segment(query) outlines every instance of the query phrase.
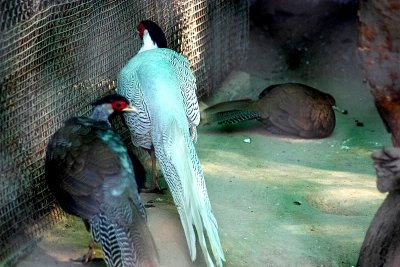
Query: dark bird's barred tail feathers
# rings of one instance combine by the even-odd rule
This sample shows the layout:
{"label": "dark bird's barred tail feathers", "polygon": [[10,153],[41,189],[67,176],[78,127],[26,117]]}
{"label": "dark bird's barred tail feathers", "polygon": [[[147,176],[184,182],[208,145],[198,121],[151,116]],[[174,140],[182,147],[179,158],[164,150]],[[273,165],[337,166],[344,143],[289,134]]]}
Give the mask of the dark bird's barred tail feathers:
{"label": "dark bird's barred tail feathers", "polygon": [[120,267],[127,267],[142,266],[151,267],[158,266],[158,256],[151,235],[146,228],[145,221],[139,216],[135,219],[138,221],[135,225],[125,226],[112,222],[103,214],[99,214],[90,221],[91,229],[91,233],[93,240],[101,245],[107,266]]}
{"label": "dark bird's barred tail feathers", "polygon": [[234,111],[229,111],[221,112],[214,114],[211,115],[209,121],[216,122],[219,124],[233,124],[244,121],[256,119],[260,119],[261,118],[259,113],[254,111],[253,111],[232,110]]}
{"label": "dark bird's barred tail feathers", "polygon": [[251,109],[251,105],[254,101],[247,99],[242,100],[237,100],[220,103],[209,107],[202,111],[202,124],[218,123],[219,124],[232,124],[243,121],[257,119],[262,118],[258,112]]}

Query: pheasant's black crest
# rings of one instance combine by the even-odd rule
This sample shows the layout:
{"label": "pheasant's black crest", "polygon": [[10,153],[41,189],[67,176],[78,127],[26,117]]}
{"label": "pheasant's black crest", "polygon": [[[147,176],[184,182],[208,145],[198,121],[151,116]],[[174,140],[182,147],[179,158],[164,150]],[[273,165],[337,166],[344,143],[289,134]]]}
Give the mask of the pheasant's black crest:
{"label": "pheasant's black crest", "polygon": [[143,37],[143,32],[146,28],[147,29],[149,33],[152,40],[157,44],[158,48],[167,48],[167,42],[166,37],[163,31],[155,22],[148,20],[142,20],[137,27],[138,31],[142,39]]}

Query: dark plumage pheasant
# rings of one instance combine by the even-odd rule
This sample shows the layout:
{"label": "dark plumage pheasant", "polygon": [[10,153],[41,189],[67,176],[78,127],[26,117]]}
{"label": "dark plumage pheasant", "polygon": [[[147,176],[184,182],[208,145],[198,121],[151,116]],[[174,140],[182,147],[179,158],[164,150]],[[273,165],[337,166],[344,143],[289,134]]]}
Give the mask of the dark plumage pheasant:
{"label": "dark plumage pheasant", "polygon": [[216,123],[221,124],[231,124],[243,121],[255,119],[261,121],[268,130],[273,133],[298,136],[304,138],[321,138],[329,136],[333,132],[335,125],[335,116],[334,111],[335,99],[330,95],[306,85],[298,83],[284,83],[270,86],[262,91],[257,100],[248,99],[223,102],[207,108],[203,110],[201,118],[202,124]]}
{"label": "dark plumage pheasant", "polygon": [[[66,121],[64,126],[57,130],[48,144],[45,166],[47,184],[62,208],[68,213],[82,218],[89,227],[92,239],[101,245],[107,266],[157,266],[157,253],[150,233],[146,224],[146,213],[139,195],[131,160],[126,149],[118,135],[113,132],[108,121],[109,116],[115,112],[123,112],[134,111],[126,98],[118,95],[109,95],[95,102],[93,112],[90,118],[84,117],[75,117]],[[91,257],[91,249],[86,256]]]}

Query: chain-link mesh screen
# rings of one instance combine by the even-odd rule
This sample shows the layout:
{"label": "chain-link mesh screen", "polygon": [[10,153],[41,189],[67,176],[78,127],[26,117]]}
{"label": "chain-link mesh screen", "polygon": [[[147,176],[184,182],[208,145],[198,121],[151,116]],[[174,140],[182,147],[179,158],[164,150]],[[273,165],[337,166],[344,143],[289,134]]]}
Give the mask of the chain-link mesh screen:
{"label": "chain-link mesh screen", "polygon": [[198,81],[198,96],[204,95],[219,83],[229,70],[245,58],[248,40],[248,13],[247,0],[236,1],[222,0],[161,1],[83,0],[0,0],[0,122],[1,126],[0,141],[0,262],[4,265],[11,265],[19,255],[24,254],[35,242],[44,228],[59,220],[63,213],[56,207],[44,181],[44,159],[46,146],[49,138],[65,119],[73,115],[87,115],[90,110],[90,103],[115,87],[115,80],[118,72],[139,49],[140,41],[135,29],[140,20],[147,19],[156,20],[165,31],[171,48],[183,53],[190,61]]}

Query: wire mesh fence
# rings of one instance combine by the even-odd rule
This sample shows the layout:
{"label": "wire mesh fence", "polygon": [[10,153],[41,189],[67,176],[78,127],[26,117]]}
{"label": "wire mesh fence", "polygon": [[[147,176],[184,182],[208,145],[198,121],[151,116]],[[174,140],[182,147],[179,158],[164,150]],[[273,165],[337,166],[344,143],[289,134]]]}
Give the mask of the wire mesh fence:
{"label": "wire mesh fence", "polygon": [[0,144],[0,265],[13,265],[19,257],[27,252],[38,239],[45,228],[60,220],[63,214],[57,207],[44,181],[44,157],[48,139],[68,116],[87,115],[90,111],[90,103],[115,88],[118,71],[139,50],[140,40],[136,32],[136,24],[143,19],[150,19],[159,23],[165,31],[170,47],[188,57],[197,78],[199,97],[207,94],[220,83],[230,70],[245,59],[248,40],[248,0],[182,0],[164,1],[150,0],[134,1],[112,0],[0,0],[0,119],[1,123]]}

